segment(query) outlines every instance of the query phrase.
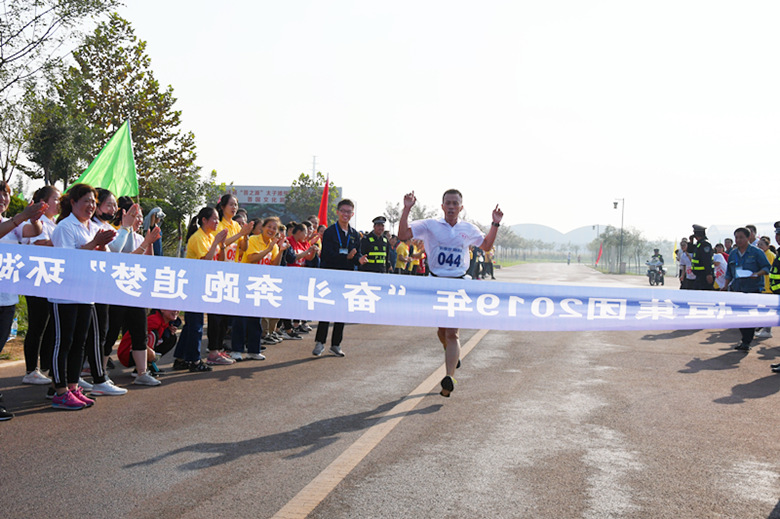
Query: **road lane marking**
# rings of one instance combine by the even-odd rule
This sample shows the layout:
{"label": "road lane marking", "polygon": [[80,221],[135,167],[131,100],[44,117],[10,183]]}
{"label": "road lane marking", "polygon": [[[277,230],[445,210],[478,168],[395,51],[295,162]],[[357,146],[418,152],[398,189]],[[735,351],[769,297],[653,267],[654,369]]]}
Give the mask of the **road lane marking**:
{"label": "road lane marking", "polygon": [[[443,364],[391,410],[386,412],[384,416],[393,416],[388,419],[380,418],[378,422],[369,428],[351,445],[273,516],[274,519],[302,519],[308,516],[333,490],[390,432],[410,412],[437,386],[446,373],[445,365]],[[465,357],[482,339],[490,330],[483,329],[476,332],[466,344],[461,346],[461,358]]]}

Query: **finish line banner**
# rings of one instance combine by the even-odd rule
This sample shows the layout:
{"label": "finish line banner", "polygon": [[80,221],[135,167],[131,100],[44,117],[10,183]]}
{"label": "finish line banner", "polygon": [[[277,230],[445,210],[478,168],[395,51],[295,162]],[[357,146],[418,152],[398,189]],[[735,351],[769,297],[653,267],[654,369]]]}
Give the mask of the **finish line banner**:
{"label": "finish line banner", "polygon": [[711,291],[521,284],[290,267],[282,267],[9,244],[0,244],[0,291],[56,299],[229,315],[303,319],[319,321],[411,326],[540,331],[702,329],[777,326],[780,296]]}

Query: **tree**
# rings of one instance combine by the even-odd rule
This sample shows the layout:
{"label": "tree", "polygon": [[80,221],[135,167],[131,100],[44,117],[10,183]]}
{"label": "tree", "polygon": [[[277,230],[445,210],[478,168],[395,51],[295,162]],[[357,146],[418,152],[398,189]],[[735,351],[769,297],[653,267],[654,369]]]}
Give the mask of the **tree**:
{"label": "tree", "polygon": [[196,156],[194,135],[181,129],[181,112],[173,109],[176,100],[171,85],[162,90],[151,69],[151,60],[146,53],[146,42],[137,38],[129,22],[113,13],[108,20],[99,24],[93,33],[85,38],[83,44],[72,54],[76,65],[69,68],[57,86],[58,102],[72,115],[83,114],[85,123],[97,133],[97,138],[85,143],[90,157],[94,157],[126,119],[130,121],[134,147],[134,156],[139,177],[139,196],[157,198],[165,193],[154,192],[153,187],[161,184],[153,181],[168,175],[187,183],[200,170],[195,164]]}
{"label": "tree", "polygon": [[25,143],[24,134],[27,123],[28,115],[26,104],[21,102],[13,103],[3,98],[0,102],[0,172],[3,181],[10,181],[11,176],[18,164],[18,160]]}
{"label": "tree", "polygon": [[63,57],[61,50],[66,42],[78,34],[76,30],[85,20],[99,16],[115,8],[120,3],[116,0],[4,0],[3,5],[3,12],[0,18],[0,95],[6,97],[14,86],[36,76],[48,67],[56,64]]}
{"label": "tree", "polygon": [[385,214],[384,214],[387,220],[391,225],[391,232],[395,233],[395,224],[399,222],[401,213],[400,202],[393,205],[388,202],[386,204]]}
{"label": "tree", "polygon": [[70,102],[71,95],[57,102],[54,98],[58,94],[52,90],[45,96],[36,96],[30,101],[31,109],[29,121],[25,135],[27,142],[25,148],[28,160],[39,167],[19,166],[26,175],[32,178],[42,178],[47,186],[60,180],[65,190],[86,169],[92,158],[90,151],[94,145],[94,141],[101,137],[100,133],[92,130],[89,126],[84,115],[74,108]]}
{"label": "tree", "polygon": [[412,221],[433,218],[437,217],[438,213],[438,209],[436,208],[431,209],[424,205],[419,203],[414,205],[411,209],[409,216],[409,220]]}
{"label": "tree", "polygon": [[[301,220],[312,214],[316,215],[318,214],[323,191],[326,182],[326,178],[321,172],[317,172],[314,178],[302,172],[299,177],[292,183],[291,188],[286,197],[285,203],[285,207],[288,213],[295,215]],[[328,205],[327,213],[329,222],[334,222],[336,219],[336,203],[340,198],[340,194],[333,182],[329,182]]]}

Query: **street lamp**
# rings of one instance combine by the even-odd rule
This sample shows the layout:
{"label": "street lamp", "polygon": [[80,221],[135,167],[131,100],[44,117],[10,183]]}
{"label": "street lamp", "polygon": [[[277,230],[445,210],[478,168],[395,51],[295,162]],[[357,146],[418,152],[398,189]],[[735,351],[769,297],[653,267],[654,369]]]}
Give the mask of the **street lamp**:
{"label": "street lamp", "polygon": [[624,214],[625,198],[617,199],[613,202],[613,208],[617,209],[619,202],[621,205],[621,227],[620,234],[619,257],[618,267],[620,275],[625,272],[622,269],[622,261],[623,239],[623,230]]}

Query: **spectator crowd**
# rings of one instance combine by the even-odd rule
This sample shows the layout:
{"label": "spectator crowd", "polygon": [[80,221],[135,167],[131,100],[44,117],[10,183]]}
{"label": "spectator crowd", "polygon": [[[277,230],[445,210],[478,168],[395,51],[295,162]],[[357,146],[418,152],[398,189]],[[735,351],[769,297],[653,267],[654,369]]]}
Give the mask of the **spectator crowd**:
{"label": "spectator crowd", "polygon": [[[308,322],[293,316],[283,319],[206,314],[167,308],[149,309],[93,302],[75,292],[69,300],[26,296],[28,328],[24,341],[25,373],[22,384],[48,386],[46,395],[55,410],[80,410],[95,405],[95,396],[123,396],[129,391],[113,382],[108,372],[121,366],[132,369],[133,385],[158,386],[163,372],[158,365],[160,357],[173,350],[172,370],[200,373],[237,362],[265,360],[267,348],[285,341],[299,341],[314,329]],[[301,222],[283,222],[277,217],[250,219],[233,194],[225,194],[212,206],[203,207],[188,223],[185,256],[190,259],[274,265],[296,268],[332,268],[418,276],[430,275],[424,241],[410,238],[404,241],[384,229],[386,219],[382,215],[374,219],[372,231],[359,233],[349,225],[355,205],[347,199],[338,202],[339,221],[326,228],[314,215]],[[0,242],[28,245],[94,250],[109,253],[163,255],[160,223],[166,215],[156,207],[145,218],[139,205],[128,197],[116,197],[108,190],[77,183],[61,194],[55,186],[44,186],[35,192],[31,202],[23,211],[7,219],[4,215],[11,198],[10,185],[0,180]],[[475,279],[494,279],[493,252],[470,247],[468,277]],[[14,294],[0,293],[0,351],[9,337],[19,297]],[[322,355],[330,323],[318,322],[313,355]],[[346,355],[340,346],[342,323],[334,323],[331,354],[341,357]],[[14,415],[0,405],[0,421],[10,420]],[[202,351],[204,327],[207,335],[207,351]]]}

